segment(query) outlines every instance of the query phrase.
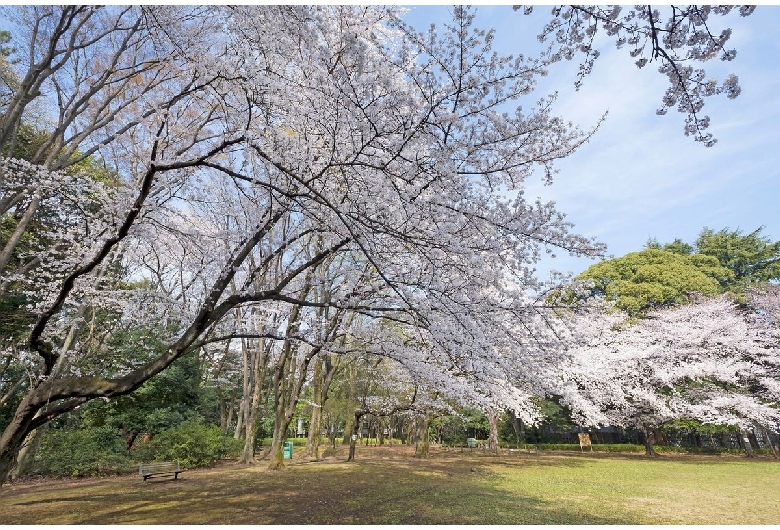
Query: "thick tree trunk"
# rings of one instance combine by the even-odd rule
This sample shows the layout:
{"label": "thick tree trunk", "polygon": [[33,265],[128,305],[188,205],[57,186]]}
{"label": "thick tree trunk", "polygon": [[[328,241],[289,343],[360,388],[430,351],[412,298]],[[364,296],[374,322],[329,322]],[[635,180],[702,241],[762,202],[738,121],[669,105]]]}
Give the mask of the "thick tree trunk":
{"label": "thick tree trunk", "polygon": [[417,441],[415,445],[415,457],[422,458],[427,458],[429,455],[429,447],[430,443],[429,438],[430,416],[428,415],[418,421],[417,437]]}
{"label": "thick tree trunk", "polygon": [[38,388],[30,391],[23,401],[19,405],[13,417],[3,432],[0,438],[0,485],[6,482],[11,474],[16,465],[18,455],[28,434],[32,431],[30,425],[37,412],[41,409],[41,405],[36,405]]}
{"label": "thick tree trunk", "polygon": [[271,449],[269,455],[270,462],[268,468],[272,470],[279,470],[284,466],[283,453],[284,448],[283,444],[286,438],[286,430],[290,423],[283,424],[275,422]]}
{"label": "thick tree trunk", "polygon": [[658,455],[655,451],[653,447],[652,439],[652,435],[653,431],[649,427],[645,426],[642,431],[646,452],[646,456],[658,457]]}
{"label": "thick tree trunk", "polygon": [[32,431],[25,439],[17,457],[17,461],[15,469],[11,473],[11,480],[15,480],[19,477],[29,474],[32,470],[35,457],[37,454],[44,434],[47,429],[47,425],[44,425],[39,428]]}

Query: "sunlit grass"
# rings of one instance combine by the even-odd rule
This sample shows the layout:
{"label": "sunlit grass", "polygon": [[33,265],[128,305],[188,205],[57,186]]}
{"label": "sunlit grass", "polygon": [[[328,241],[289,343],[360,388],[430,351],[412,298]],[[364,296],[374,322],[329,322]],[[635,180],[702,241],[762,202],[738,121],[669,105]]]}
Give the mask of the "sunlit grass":
{"label": "sunlit grass", "polygon": [[453,450],[433,453],[431,459],[413,459],[410,447],[358,448],[358,462],[345,464],[343,450],[327,462],[311,463],[295,460],[281,472],[268,472],[263,464],[253,467],[230,465],[187,471],[177,480],[162,478],[144,482],[137,476],[67,481],[54,480],[9,485],[0,490],[0,523],[177,524],[310,524],[314,523],[393,524],[414,523],[455,524],[776,524],[780,510],[780,463],[770,458],[754,459],[712,456],[647,458],[641,455],[569,454],[512,452],[497,456],[486,452]]}

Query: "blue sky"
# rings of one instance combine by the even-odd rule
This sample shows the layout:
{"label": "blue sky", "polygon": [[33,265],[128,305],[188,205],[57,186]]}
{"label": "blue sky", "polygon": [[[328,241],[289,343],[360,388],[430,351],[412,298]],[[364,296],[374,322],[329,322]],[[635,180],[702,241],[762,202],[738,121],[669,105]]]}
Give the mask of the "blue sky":
{"label": "blue sky", "polygon": [[[528,182],[527,196],[553,200],[575,225],[574,232],[595,237],[608,245],[608,252],[616,257],[640,249],[651,236],[664,243],[678,237],[692,243],[705,225],[716,230],[727,227],[748,232],[764,225],[763,234],[777,241],[780,237],[780,42],[780,6],[759,6],[751,17],[714,17],[714,29],[733,28],[730,46],[739,50],[735,60],[725,63],[717,59],[704,64],[708,74],[721,80],[729,73],[738,75],[743,93],[733,101],[719,95],[707,100],[704,111],[712,120],[710,130],[719,141],[710,149],[683,134],[684,116],[672,110],[665,116],[655,115],[667,82],[652,63],[639,71],[625,49],[617,50],[612,42],[606,42],[592,72],[579,92],[573,90],[578,61],[556,64],[531,99],[558,90],[557,114],[585,128],[593,125],[605,110],[609,116],[593,139],[572,156],[558,164],[559,171],[552,186],[544,187],[540,182]],[[550,6],[536,6],[533,17],[526,17],[507,6],[480,6],[477,11],[476,26],[496,29],[496,49],[502,53],[522,53],[539,46],[535,38],[550,13]],[[540,278],[546,279],[551,269],[579,273],[593,263],[590,259],[573,259],[558,252],[555,260],[547,259],[536,268]],[[408,21],[422,29],[446,19],[449,6],[410,6]]]}

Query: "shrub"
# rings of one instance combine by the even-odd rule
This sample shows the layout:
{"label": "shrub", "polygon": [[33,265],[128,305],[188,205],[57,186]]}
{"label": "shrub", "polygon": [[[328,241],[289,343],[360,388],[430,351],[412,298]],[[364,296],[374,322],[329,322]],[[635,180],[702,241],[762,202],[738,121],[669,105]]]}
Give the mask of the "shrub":
{"label": "shrub", "polygon": [[220,459],[226,458],[237,457],[243,447],[243,440],[236,440],[224,434],[218,426],[211,426],[192,421],[187,421],[164,431],[153,438],[146,444],[134,451],[136,459],[146,461],[179,461],[183,467],[192,467],[211,464]]}
{"label": "shrub", "polygon": [[69,431],[57,429],[48,429],[44,435],[33,468],[33,473],[61,476],[89,476],[132,471],[134,463],[126,456],[124,440],[110,427],[98,427],[97,428]]}

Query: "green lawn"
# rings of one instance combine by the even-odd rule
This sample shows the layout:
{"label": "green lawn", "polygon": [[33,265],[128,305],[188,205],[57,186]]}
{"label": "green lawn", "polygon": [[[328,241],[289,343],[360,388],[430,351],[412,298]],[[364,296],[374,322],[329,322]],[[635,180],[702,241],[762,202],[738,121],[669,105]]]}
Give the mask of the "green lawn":
{"label": "green lawn", "polygon": [[665,456],[652,460],[640,455],[506,452],[497,456],[477,450],[434,451],[430,459],[414,459],[408,447],[358,448],[358,463],[345,464],[343,450],[323,462],[311,463],[295,459],[282,472],[268,472],[263,465],[251,467],[229,464],[184,472],[177,481],[162,477],[145,483],[136,475],[94,479],[37,481],[7,485],[0,490],[0,522],[21,524],[123,524],[178,524],[305,524],[310,523],[381,524],[417,523],[444,524],[774,524],[780,522],[780,462],[766,457],[751,460],[741,457],[697,456]]}

